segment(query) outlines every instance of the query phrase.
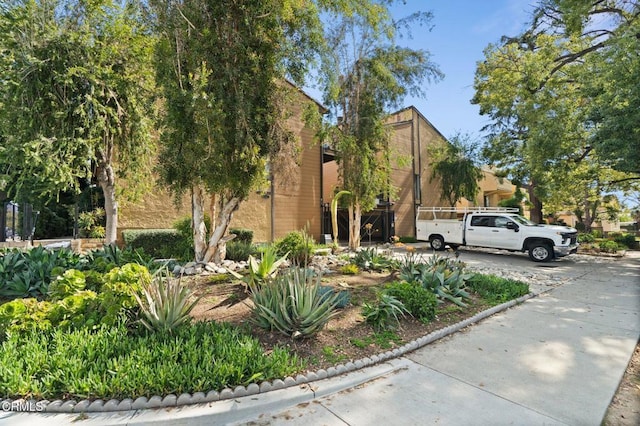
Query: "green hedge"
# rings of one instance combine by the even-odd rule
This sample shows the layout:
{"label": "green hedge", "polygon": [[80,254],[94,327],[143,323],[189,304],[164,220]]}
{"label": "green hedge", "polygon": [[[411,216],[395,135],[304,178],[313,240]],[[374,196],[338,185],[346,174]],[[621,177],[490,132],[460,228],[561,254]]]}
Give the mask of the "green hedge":
{"label": "green hedge", "polygon": [[122,233],[125,246],[127,248],[135,249],[142,248],[145,253],[155,258],[169,258],[180,257],[184,253],[177,253],[176,248],[182,249],[184,237],[175,229],[141,229],[139,230],[124,230]]}

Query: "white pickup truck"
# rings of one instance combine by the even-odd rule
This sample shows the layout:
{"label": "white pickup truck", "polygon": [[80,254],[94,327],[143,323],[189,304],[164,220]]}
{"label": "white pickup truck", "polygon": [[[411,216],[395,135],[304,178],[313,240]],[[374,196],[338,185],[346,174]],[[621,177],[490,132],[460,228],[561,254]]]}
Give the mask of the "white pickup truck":
{"label": "white pickup truck", "polygon": [[429,241],[433,250],[444,250],[447,245],[455,249],[459,246],[467,246],[486,247],[523,252],[527,251],[531,260],[539,262],[549,261],[554,258],[566,256],[577,251],[577,231],[572,227],[536,224],[517,214],[518,209],[485,207],[471,208],[419,207],[416,220],[418,240]]}

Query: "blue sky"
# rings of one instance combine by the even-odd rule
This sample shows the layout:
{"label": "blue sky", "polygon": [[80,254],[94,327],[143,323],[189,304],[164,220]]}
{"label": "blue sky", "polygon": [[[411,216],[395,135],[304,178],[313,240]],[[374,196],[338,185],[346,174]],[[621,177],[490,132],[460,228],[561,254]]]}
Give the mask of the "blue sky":
{"label": "blue sky", "polygon": [[[429,51],[433,61],[446,76],[438,82],[426,84],[426,98],[407,97],[403,107],[413,105],[448,139],[458,132],[471,135],[472,138],[480,138],[482,126],[487,125],[487,118],[479,115],[479,108],[469,102],[474,95],[473,84],[476,62],[483,59],[483,51],[489,44],[498,42],[503,35],[514,36],[521,32],[529,18],[535,0],[407,0],[404,6],[400,1],[391,9],[395,18],[405,17],[416,11],[431,11],[434,16],[431,22],[433,28],[430,32],[424,27],[415,27],[412,31],[412,39],[404,38],[398,44]],[[322,96],[317,90],[306,88],[307,92],[316,99],[321,100]]]}
{"label": "blue sky", "polygon": [[423,28],[416,28],[413,32],[413,40],[405,40],[412,47],[427,50],[432,54],[432,59],[446,76],[439,83],[432,83],[427,86],[426,99],[406,98],[405,106],[413,105],[446,137],[451,137],[458,131],[477,137],[481,134],[481,128],[487,124],[487,118],[479,115],[479,108],[469,103],[474,94],[473,85],[476,62],[484,58],[483,51],[489,43],[497,43],[502,35],[516,35],[523,29],[529,18],[534,2],[526,0],[407,0],[406,5],[393,8],[394,16],[401,17],[418,10],[427,10],[433,12],[432,31],[428,32]]}

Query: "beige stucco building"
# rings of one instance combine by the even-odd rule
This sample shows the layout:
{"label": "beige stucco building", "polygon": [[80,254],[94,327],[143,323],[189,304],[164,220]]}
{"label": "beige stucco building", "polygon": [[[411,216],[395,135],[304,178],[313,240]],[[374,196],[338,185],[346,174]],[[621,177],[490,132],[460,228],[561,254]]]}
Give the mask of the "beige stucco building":
{"label": "beige stucco building", "polygon": [[[306,126],[302,118],[304,108],[310,104],[315,105],[323,112],[324,108],[301,90],[289,84],[293,94],[293,100],[290,104],[288,128],[298,138],[300,150],[298,161],[299,166],[286,176],[274,175],[264,188],[256,188],[234,214],[230,227],[251,229],[254,233],[254,242],[268,242],[283,236],[288,232],[305,228],[317,240],[321,239],[322,206],[321,198],[322,178],[322,148],[315,137],[313,130]],[[123,203],[119,210],[118,238],[122,239],[122,231],[126,229],[162,229],[171,228],[176,221],[191,214],[190,197],[186,196],[177,207],[168,192],[158,187],[135,203]]]}

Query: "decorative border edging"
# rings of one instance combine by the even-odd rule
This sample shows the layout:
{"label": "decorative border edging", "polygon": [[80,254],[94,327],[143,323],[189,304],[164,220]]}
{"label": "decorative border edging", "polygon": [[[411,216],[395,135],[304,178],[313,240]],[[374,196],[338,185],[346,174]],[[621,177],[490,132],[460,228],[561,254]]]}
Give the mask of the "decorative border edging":
{"label": "decorative border edging", "polygon": [[52,401],[28,399],[7,399],[0,401],[0,406],[3,411],[61,413],[106,412],[111,412],[174,407],[213,402],[253,395],[300,385],[340,375],[374,365],[374,364],[402,356],[452,334],[473,324],[537,296],[537,294],[530,293],[521,297],[490,308],[455,324],[435,331],[431,333],[390,351],[316,371],[285,378],[261,382],[260,384],[252,383],[246,386],[237,386],[233,389],[227,388],[217,391],[185,393],[179,395],[171,394],[165,396],[139,397],[135,399],[127,398],[122,400],[112,399],[105,401],[101,399],[93,400],[56,400]]}

